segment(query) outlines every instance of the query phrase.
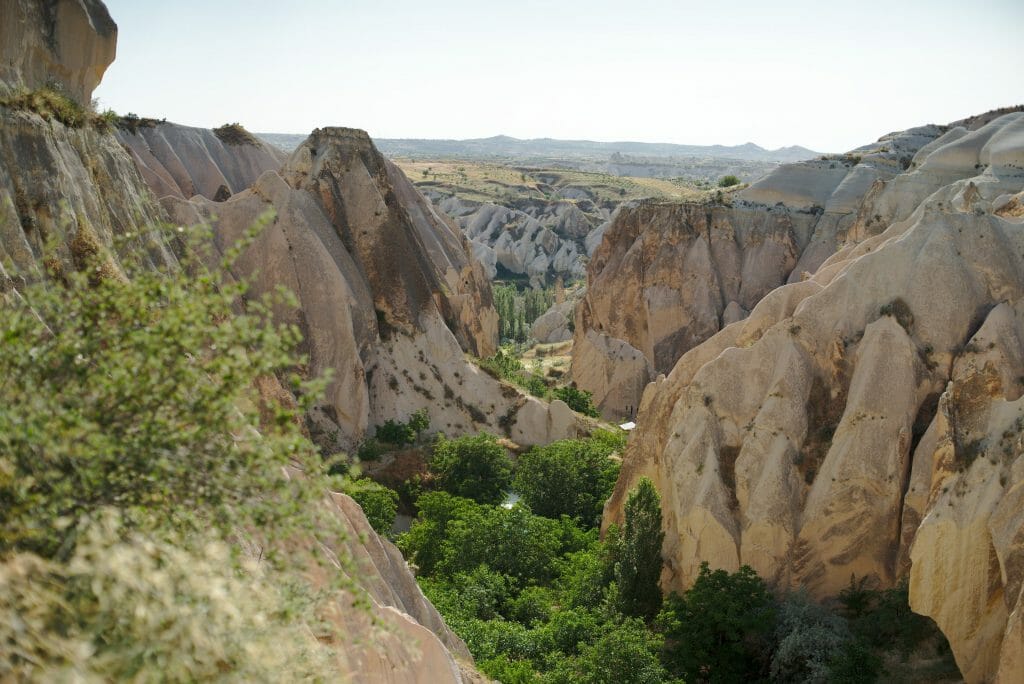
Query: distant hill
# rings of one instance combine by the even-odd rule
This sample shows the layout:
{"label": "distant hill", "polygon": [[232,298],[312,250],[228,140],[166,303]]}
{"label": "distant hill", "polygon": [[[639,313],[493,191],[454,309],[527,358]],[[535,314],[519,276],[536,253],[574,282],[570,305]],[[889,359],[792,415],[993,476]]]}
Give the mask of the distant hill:
{"label": "distant hill", "polygon": [[[805,160],[820,156],[817,152],[798,146],[792,146],[769,150],[752,143],[733,146],[719,145],[702,146],[665,143],[623,142],[601,142],[582,140],[562,140],[546,138],[524,140],[502,135],[486,138],[459,140],[427,139],[373,139],[380,151],[390,157],[433,159],[451,159],[514,160],[524,162],[538,162],[556,159],[565,161],[604,160],[616,161],[660,160],[684,157],[695,157],[781,163]],[[258,134],[268,142],[288,151],[292,150],[305,138],[304,134]]]}

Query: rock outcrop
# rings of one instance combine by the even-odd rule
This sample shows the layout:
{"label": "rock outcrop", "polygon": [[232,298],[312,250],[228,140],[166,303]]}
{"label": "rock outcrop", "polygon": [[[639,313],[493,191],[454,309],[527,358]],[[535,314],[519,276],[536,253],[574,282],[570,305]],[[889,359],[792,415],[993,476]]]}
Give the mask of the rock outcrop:
{"label": "rock outcrop", "polygon": [[251,186],[264,171],[280,169],[287,157],[282,151],[252,136],[235,139],[215,130],[191,127],[146,119],[127,125],[121,125],[116,132],[117,138],[128,148],[140,172],[157,197],[173,196],[188,199],[198,194],[212,200],[221,201]]}
{"label": "rock outcrop", "polygon": [[390,419],[405,420],[416,410],[427,409],[433,429],[456,434],[484,429],[505,434],[520,444],[535,444],[577,435],[579,420],[562,402],[543,403],[499,382],[467,360],[465,352],[485,357],[495,352],[497,320],[485,274],[457,229],[422,197],[399,170],[379,154],[364,131],[332,128],[316,130],[293,154],[280,172],[265,171],[251,188],[218,203],[199,195],[188,201],[169,195],[162,202],[177,223],[213,222],[218,249],[230,247],[261,216],[273,211],[275,219],[236,264],[240,274],[253,275],[253,295],[257,296],[283,284],[299,297],[299,309],[279,314],[299,326],[306,340],[311,373],[333,372],[325,403],[312,413],[318,439],[331,448],[349,448],[370,432],[371,426]]}
{"label": "rock outcrop", "polygon": [[565,188],[565,194],[573,195],[550,201],[525,199],[514,202],[513,206],[476,202],[426,189],[425,193],[440,210],[453,217],[472,244],[474,253],[483,265],[488,278],[493,279],[500,274],[526,276],[534,287],[539,287],[560,277],[567,281],[579,280],[586,274],[586,236],[607,222],[614,208],[600,205],[581,188]]}
{"label": "rock outcrop", "polygon": [[31,90],[56,84],[68,95],[84,106],[90,104],[92,93],[116,55],[117,27],[101,0],[0,0],[0,92],[20,87]]}
{"label": "rock outcrop", "polygon": [[[934,618],[949,640],[966,681],[1018,681],[1022,675],[1021,587],[1024,582],[1021,433],[1024,426],[1024,219],[1018,209],[1024,186],[1024,112],[1013,112],[979,124],[917,129],[915,145],[929,137],[901,171],[867,157],[844,171],[842,181],[754,184],[740,201],[781,199],[807,208],[828,198],[801,253],[775,250],[814,274],[777,287],[750,304],[752,312],[687,350],[667,374],[647,386],[615,491],[606,508],[605,523],[620,520],[626,496],[641,476],[652,477],[662,495],[665,530],[663,588],[683,591],[695,580],[702,561],[731,571],[746,563],[778,587],[805,587],[818,597],[835,596],[855,576],[872,578],[884,587],[909,574],[911,607]],[[842,206],[856,211],[828,213],[844,182],[868,190]],[[816,240],[844,242],[831,257],[807,256]],[[714,240],[705,239],[686,254],[714,254]],[[708,237],[723,220],[712,207],[705,222]]]}
{"label": "rock outcrop", "polygon": [[[795,282],[814,272],[841,247],[858,243],[907,218],[930,193],[966,173],[975,174],[974,166],[947,170],[940,157],[956,153],[947,151],[932,157],[932,151],[955,149],[954,140],[968,132],[965,127],[929,125],[883,136],[878,141],[842,155],[785,165],[736,194],[705,203],[646,202],[620,210],[588,264],[588,294],[576,314],[573,377],[579,386],[593,392],[595,403],[607,418],[630,417],[646,384],[659,374],[668,373],[681,356],[729,324],[747,316],[766,294],[783,284]],[[647,363],[631,362],[635,373],[623,373],[618,357],[633,358],[638,352]]]}

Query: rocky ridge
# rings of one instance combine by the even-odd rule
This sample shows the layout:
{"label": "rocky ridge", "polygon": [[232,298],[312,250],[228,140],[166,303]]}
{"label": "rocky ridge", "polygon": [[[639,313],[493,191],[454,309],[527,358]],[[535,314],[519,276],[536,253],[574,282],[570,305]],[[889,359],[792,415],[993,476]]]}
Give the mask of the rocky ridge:
{"label": "rocky ridge", "polygon": [[[680,336],[681,358],[657,354],[656,316],[634,324],[639,348],[587,325],[607,346],[617,343],[646,363],[671,370],[646,387],[615,491],[606,508],[605,523],[620,521],[627,493],[642,476],[652,477],[662,496],[665,531],[663,589],[684,590],[695,580],[702,560],[731,571],[746,563],[778,587],[805,587],[816,597],[834,596],[855,577],[867,577],[883,587],[908,576],[911,607],[935,620],[948,639],[966,681],[1019,681],[1024,675],[1024,632],[1021,628],[1024,532],[1020,494],[1024,489],[1024,217],[1024,114],[1018,111],[943,127],[929,126],[884,138],[849,163],[820,161],[781,171],[741,193],[731,208],[640,207],[640,216],[663,216],[664,240],[634,217],[619,220],[596,255],[587,300],[577,314],[577,344],[583,323],[597,319],[623,330],[620,320],[600,317],[602,263],[632,263],[652,286],[631,295],[652,310],[666,300],[664,280],[681,288],[694,274],[712,284],[710,300],[683,310],[686,331],[703,321],[708,339]],[[742,267],[753,257],[737,258],[734,237],[758,208],[781,225],[745,241],[780,285],[750,299],[722,296],[724,280],[738,294],[750,282]],[[657,261],[665,244],[684,266],[674,275]],[[749,315],[725,320],[730,302],[751,307]],[[715,249],[716,231],[724,232],[722,248]]]}

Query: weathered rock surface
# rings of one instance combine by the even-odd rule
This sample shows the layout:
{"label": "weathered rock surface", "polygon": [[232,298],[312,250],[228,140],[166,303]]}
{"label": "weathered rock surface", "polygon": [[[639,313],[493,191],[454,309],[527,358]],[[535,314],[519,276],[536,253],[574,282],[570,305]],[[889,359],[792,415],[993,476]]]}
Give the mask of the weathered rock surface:
{"label": "weathered rock surface", "polygon": [[573,319],[575,306],[578,300],[574,298],[553,304],[548,310],[534,321],[530,328],[529,337],[539,343],[546,344],[555,343],[572,340],[572,333]]}
{"label": "weathered rock surface", "polygon": [[[765,295],[784,283],[800,281],[839,251],[837,257],[896,222],[905,221],[927,196],[957,179],[975,176],[981,167],[976,153],[984,144],[963,125],[929,125],[883,136],[876,142],[843,155],[785,165],[723,202],[674,204],[648,202],[621,209],[588,264],[588,295],[577,311],[573,377],[580,386],[593,392],[595,403],[607,418],[621,418],[639,403],[644,376],[627,377],[603,351],[627,344],[643,353],[653,374],[667,373],[684,353],[752,310]],[[966,146],[974,152],[959,152],[962,137]],[[597,344],[595,338],[612,338]],[[617,374],[619,382],[607,380]]]}
{"label": "weathered rock surface", "polygon": [[[612,208],[600,205],[587,196],[572,196],[550,201],[525,199],[508,206],[470,201],[451,195],[441,195],[435,191],[423,190],[440,210],[453,217],[472,244],[474,253],[484,266],[488,278],[494,279],[501,269],[508,274],[526,275],[534,286],[541,286],[560,277],[567,281],[582,279],[586,274],[587,236],[608,221]],[[579,188],[572,188],[580,193],[585,192]]]}
{"label": "weathered rock surface", "polygon": [[447,627],[442,617],[423,594],[399,550],[389,541],[381,537],[372,529],[358,504],[345,494],[333,493],[327,504],[346,532],[347,537],[330,541],[323,547],[333,559],[346,558],[346,563],[335,562],[334,569],[347,574],[362,592],[369,605],[367,610],[357,606],[339,606],[332,616],[354,638],[343,644],[339,651],[345,670],[338,675],[369,684],[381,682],[431,684],[438,681],[462,683],[487,681],[473,667],[473,660],[464,642]]}
{"label": "weathered rock surface", "polygon": [[81,104],[89,105],[93,91],[116,55],[117,27],[104,4],[98,0],[0,0],[0,91],[23,87],[31,90],[56,83],[71,97]]}
{"label": "weathered rock surface", "polygon": [[269,170],[249,189],[218,203],[197,195],[188,202],[170,195],[162,200],[176,223],[214,222],[216,245],[222,250],[234,243],[257,218],[272,210],[277,217],[238,262],[239,273],[255,274],[254,296],[283,284],[298,295],[300,306],[295,312],[280,312],[301,328],[308,346],[311,373],[334,372],[324,405],[312,414],[319,438],[335,448],[352,448],[374,425],[389,419],[406,420],[416,410],[427,409],[433,429],[455,434],[483,429],[504,433],[519,443],[537,444],[578,434],[579,420],[558,401],[547,405],[495,380],[466,359],[464,350],[482,357],[495,352],[497,321],[486,277],[459,231],[425,200],[398,169],[381,157],[364,131],[331,128],[316,130],[278,173]]}
{"label": "weathered rock surface", "polygon": [[184,126],[170,123],[146,120],[133,128],[119,127],[116,136],[129,150],[140,172],[157,197],[171,195],[186,199],[198,194],[212,200],[222,200],[251,186],[264,171],[280,169],[287,157],[282,151],[255,138],[250,142],[239,143],[222,140],[213,130]]}
{"label": "weathered rock surface", "polygon": [[[682,355],[668,375],[647,386],[616,489],[606,508],[605,523],[620,520],[626,496],[641,476],[651,477],[661,491],[665,524],[663,588],[683,591],[695,580],[702,560],[731,571],[746,563],[777,586],[805,587],[818,597],[835,596],[854,576],[866,576],[887,587],[909,572],[912,608],[933,617],[948,638],[966,681],[1018,681],[1022,675],[1021,587],[1024,582],[1024,544],[1022,431],[1024,420],[1024,220],[1013,207],[1024,186],[1024,114],[1017,111],[980,124],[940,131],[918,151],[904,173],[874,180],[855,214],[845,214],[834,225],[861,234],[826,260],[806,279],[779,286],[752,303],[749,317],[726,326]],[[838,191],[795,183],[784,191],[787,200],[810,205]],[[686,252],[687,256],[714,253],[711,237]],[[690,225],[717,226],[714,207],[709,218],[686,218]],[[863,158],[836,187],[866,163]]]}

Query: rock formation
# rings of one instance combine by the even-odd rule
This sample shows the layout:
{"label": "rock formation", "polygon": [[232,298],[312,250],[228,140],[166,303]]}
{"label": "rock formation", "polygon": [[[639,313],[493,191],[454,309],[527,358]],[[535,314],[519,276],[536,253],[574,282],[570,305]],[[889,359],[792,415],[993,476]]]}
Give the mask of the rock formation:
{"label": "rock formation", "polygon": [[[835,596],[855,576],[872,578],[884,587],[909,574],[911,608],[934,619],[948,638],[967,682],[1021,680],[1023,647],[1021,618],[1024,463],[1022,452],[1024,361],[1024,113],[1019,111],[944,127],[926,127],[880,140],[877,154],[863,150],[858,164],[795,168],[750,187],[730,209],[642,207],[647,216],[672,218],[659,226],[677,226],[661,241],[625,220],[613,227],[594,262],[618,259],[654,285],[633,294],[655,311],[667,300],[689,318],[680,330],[680,360],[658,354],[658,316],[600,318],[600,280],[593,279],[577,323],[598,319],[644,333],[636,341],[653,362],[672,369],[646,388],[615,491],[606,508],[606,523],[620,520],[626,496],[641,476],[652,477],[662,496],[665,530],[663,588],[687,589],[703,561],[731,571],[746,563],[778,587],[805,587],[818,597]],[[684,243],[675,284],[695,273],[713,288],[699,307],[664,293],[668,267],[658,263],[662,243]],[[741,295],[750,280],[741,266],[752,261],[774,265],[771,277],[792,281],[747,300]],[[756,201],[789,203],[762,211],[766,218],[740,258],[733,240]],[[724,316],[728,301],[753,310],[715,333],[713,315]],[[701,342],[688,332],[703,320],[708,339]],[[773,213],[784,229],[764,231]],[[768,286],[756,278],[748,292]],[[716,247],[716,228],[727,235]],[[798,213],[817,204],[823,212]],[[719,277],[727,263],[732,280]],[[825,257],[830,242],[840,249]]]}
{"label": "rock formation", "polygon": [[93,92],[116,53],[117,27],[101,0],[0,0],[0,94],[20,86],[30,90],[56,84],[68,95],[83,105],[89,105]]}
{"label": "rock formation", "polygon": [[[264,171],[280,169],[287,156],[278,149],[252,136],[229,137],[224,129],[202,129],[146,119],[135,122],[125,122],[117,129],[117,137],[129,150],[143,177],[158,197],[171,195],[186,199],[198,194],[212,200],[221,201],[251,186]],[[245,129],[233,128],[244,133]]]}
{"label": "rock formation", "polygon": [[876,142],[843,155],[785,165],[739,193],[706,203],[647,202],[622,208],[606,231],[588,266],[588,293],[576,316],[573,377],[579,386],[593,392],[595,403],[607,418],[632,417],[645,385],[659,374],[668,373],[683,354],[752,310],[765,295],[784,283],[798,281],[818,268],[841,244],[854,243],[881,232],[894,221],[903,220],[936,187],[933,175],[907,173],[920,151],[922,161],[940,138],[947,144],[963,127],[926,126],[884,136]]}
{"label": "rock formation", "polygon": [[585,275],[587,250],[585,238],[609,219],[612,208],[601,205],[586,195],[582,188],[567,188],[573,196],[550,201],[527,199],[517,201],[511,206],[477,202],[425,189],[424,193],[444,212],[454,218],[472,244],[475,255],[483,265],[488,278],[494,279],[499,273],[525,275],[537,288],[560,277],[567,281],[578,280]]}
{"label": "rock formation", "polygon": [[519,443],[534,444],[576,435],[579,421],[563,402],[543,403],[495,380],[467,360],[463,350],[484,357],[495,352],[497,320],[487,280],[460,233],[421,196],[398,169],[381,157],[364,131],[332,128],[315,130],[278,173],[268,170],[251,188],[218,203],[197,195],[189,201],[167,195],[164,205],[177,224],[213,221],[218,249],[232,245],[261,216],[271,210],[277,218],[238,261],[239,274],[254,275],[253,296],[283,284],[297,295],[300,309],[286,314],[304,332],[312,373],[334,372],[325,403],[313,414],[319,440],[335,448],[351,448],[373,425],[389,419],[406,420],[416,409],[427,408],[433,429],[453,434],[484,429],[504,433]]}

